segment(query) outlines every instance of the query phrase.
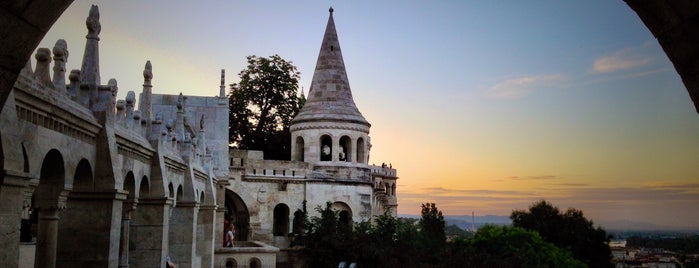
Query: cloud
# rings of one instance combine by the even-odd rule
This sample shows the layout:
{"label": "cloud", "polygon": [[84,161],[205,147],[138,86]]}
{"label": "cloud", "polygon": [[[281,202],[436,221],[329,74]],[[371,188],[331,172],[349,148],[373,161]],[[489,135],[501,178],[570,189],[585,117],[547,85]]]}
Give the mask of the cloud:
{"label": "cloud", "polygon": [[544,175],[542,176],[526,176],[522,177],[518,176],[511,176],[507,177],[507,179],[514,180],[549,180],[560,179],[562,178],[557,176],[551,175]]}
{"label": "cloud", "polygon": [[523,76],[502,81],[495,84],[488,89],[487,94],[490,96],[498,98],[513,98],[525,95],[538,88],[546,86],[555,81],[561,80],[563,76],[559,74],[549,74],[547,75],[535,75]]}
{"label": "cloud", "polygon": [[610,73],[620,71],[635,69],[647,65],[652,62],[652,57],[648,56],[648,48],[651,47],[648,42],[642,46],[624,49],[598,58],[593,61],[592,72],[597,73]]}

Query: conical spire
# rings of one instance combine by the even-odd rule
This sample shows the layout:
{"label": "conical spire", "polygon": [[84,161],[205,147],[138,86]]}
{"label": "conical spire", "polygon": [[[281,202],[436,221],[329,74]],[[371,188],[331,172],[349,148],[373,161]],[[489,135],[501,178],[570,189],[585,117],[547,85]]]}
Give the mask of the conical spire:
{"label": "conical spire", "polygon": [[99,34],[101,31],[101,25],[99,21],[99,11],[97,5],[92,5],[86,20],[86,24],[88,31],[87,39],[81,69],[81,83],[91,85],[100,85],[99,56]]}
{"label": "conical spire", "polygon": [[333,18],[333,8],[329,9],[330,14],[323,39],[311,85],[306,102],[299,113],[292,122],[291,124],[312,121],[341,121],[361,124],[371,126],[357,108],[353,100]]}

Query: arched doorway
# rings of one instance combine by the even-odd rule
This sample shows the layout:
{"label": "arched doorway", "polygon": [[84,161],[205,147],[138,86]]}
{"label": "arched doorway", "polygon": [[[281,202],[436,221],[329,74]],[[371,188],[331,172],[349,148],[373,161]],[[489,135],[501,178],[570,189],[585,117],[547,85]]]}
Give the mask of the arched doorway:
{"label": "arched doorway", "polygon": [[289,208],[285,203],[280,203],[275,206],[273,214],[273,236],[287,236],[289,231]]}
{"label": "arched doorway", "polygon": [[[230,190],[226,189],[225,198],[225,203],[226,211],[224,217],[224,231],[228,226],[227,224],[233,225],[234,229],[236,233],[235,238],[236,241],[247,241],[249,234],[249,213],[246,205],[241,198],[237,194]],[[224,235],[225,233],[219,234]]]}
{"label": "arched doorway", "polygon": [[38,212],[38,226],[36,247],[35,254],[35,267],[56,267],[56,261],[59,213],[59,208],[65,206],[64,201],[66,197],[66,193],[64,189],[65,181],[65,168],[62,154],[58,150],[52,149],[45,156],[42,162],[40,174],[40,181],[37,188],[36,199],[36,204]]}

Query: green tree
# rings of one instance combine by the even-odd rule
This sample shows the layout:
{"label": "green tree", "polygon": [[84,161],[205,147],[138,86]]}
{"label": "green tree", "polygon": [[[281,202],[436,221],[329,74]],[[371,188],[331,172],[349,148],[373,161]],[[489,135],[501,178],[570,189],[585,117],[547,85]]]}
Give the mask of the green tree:
{"label": "green tree", "polygon": [[608,245],[610,238],[601,227],[594,227],[593,222],[585,218],[582,211],[570,207],[566,212],[562,213],[558,209],[548,202],[542,200],[530,206],[529,211],[514,210],[510,217],[514,226],[519,227],[538,232],[544,240],[550,242],[559,247],[570,249],[574,257],[591,267],[613,267],[611,260],[611,250]]}
{"label": "green tree", "polygon": [[239,73],[240,81],[230,85],[231,91],[229,97],[229,142],[238,149],[263,150],[266,159],[289,160],[291,141],[289,126],[291,121],[299,111],[306,99],[298,97],[298,86],[300,74],[292,63],[283,59],[278,55],[274,55],[267,58],[253,55],[247,57],[247,67]]}
{"label": "green tree", "polygon": [[437,264],[440,260],[439,256],[446,242],[445,227],[445,221],[442,212],[437,209],[435,203],[427,203],[421,205],[422,210],[421,213],[421,219],[419,223],[422,249],[424,253],[423,257],[424,257],[423,261],[426,263]]}
{"label": "green tree", "polygon": [[570,252],[559,248],[552,244],[543,240],[538,233],[515,227],[485,225],[478,230],[471,243],[472,253],[476,258],[471,260],[471,264],[478,267],[586,267],[586,265],[579,261],[573,258]]}

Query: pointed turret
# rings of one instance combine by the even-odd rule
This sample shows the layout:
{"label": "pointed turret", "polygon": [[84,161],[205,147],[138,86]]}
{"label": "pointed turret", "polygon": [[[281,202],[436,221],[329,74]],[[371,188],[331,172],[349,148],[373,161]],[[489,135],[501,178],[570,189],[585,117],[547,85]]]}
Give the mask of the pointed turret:
{"label": "pointed turret", "polygon": [[[337,166],[353,166],[359,168],[367,168],[368,146],[370,124],[361,114],[354,103],[333,18],[333,9],[329,8],[330,13],[309,91],[304,104],[299,113],[292,121],[290,127],[292,138],[292,160],[314,163],[318,172],[332,174]],[[364,180],[358,172],[351,175],[351,179]]]}
{"label": "pointed turret", "polygon": [[225,69],[221,69],[221,75],[220,88],[219,97],[221,98],[225,98]]}
{"label": "pointed turret", "polygon": [[99,34],[101,31],[101,25],[99,21],[99,11],[97,5],[92,5],[87,18],[86,23],[88,31],[86,38],[87,39],[81,69],[81,83],[84,85],[100,85],[99,56]]}
{"label": "pointed turret", "polygon": [[370,125],[357,108],[353,99],[344,63],[336,30],[333,18],[333,9],[330,7],[330,14],[323,39],[311,85],[306,102],[299,113],[292,122],[292,124],[313,121],[335,121],[356,123],[368,126]]}

